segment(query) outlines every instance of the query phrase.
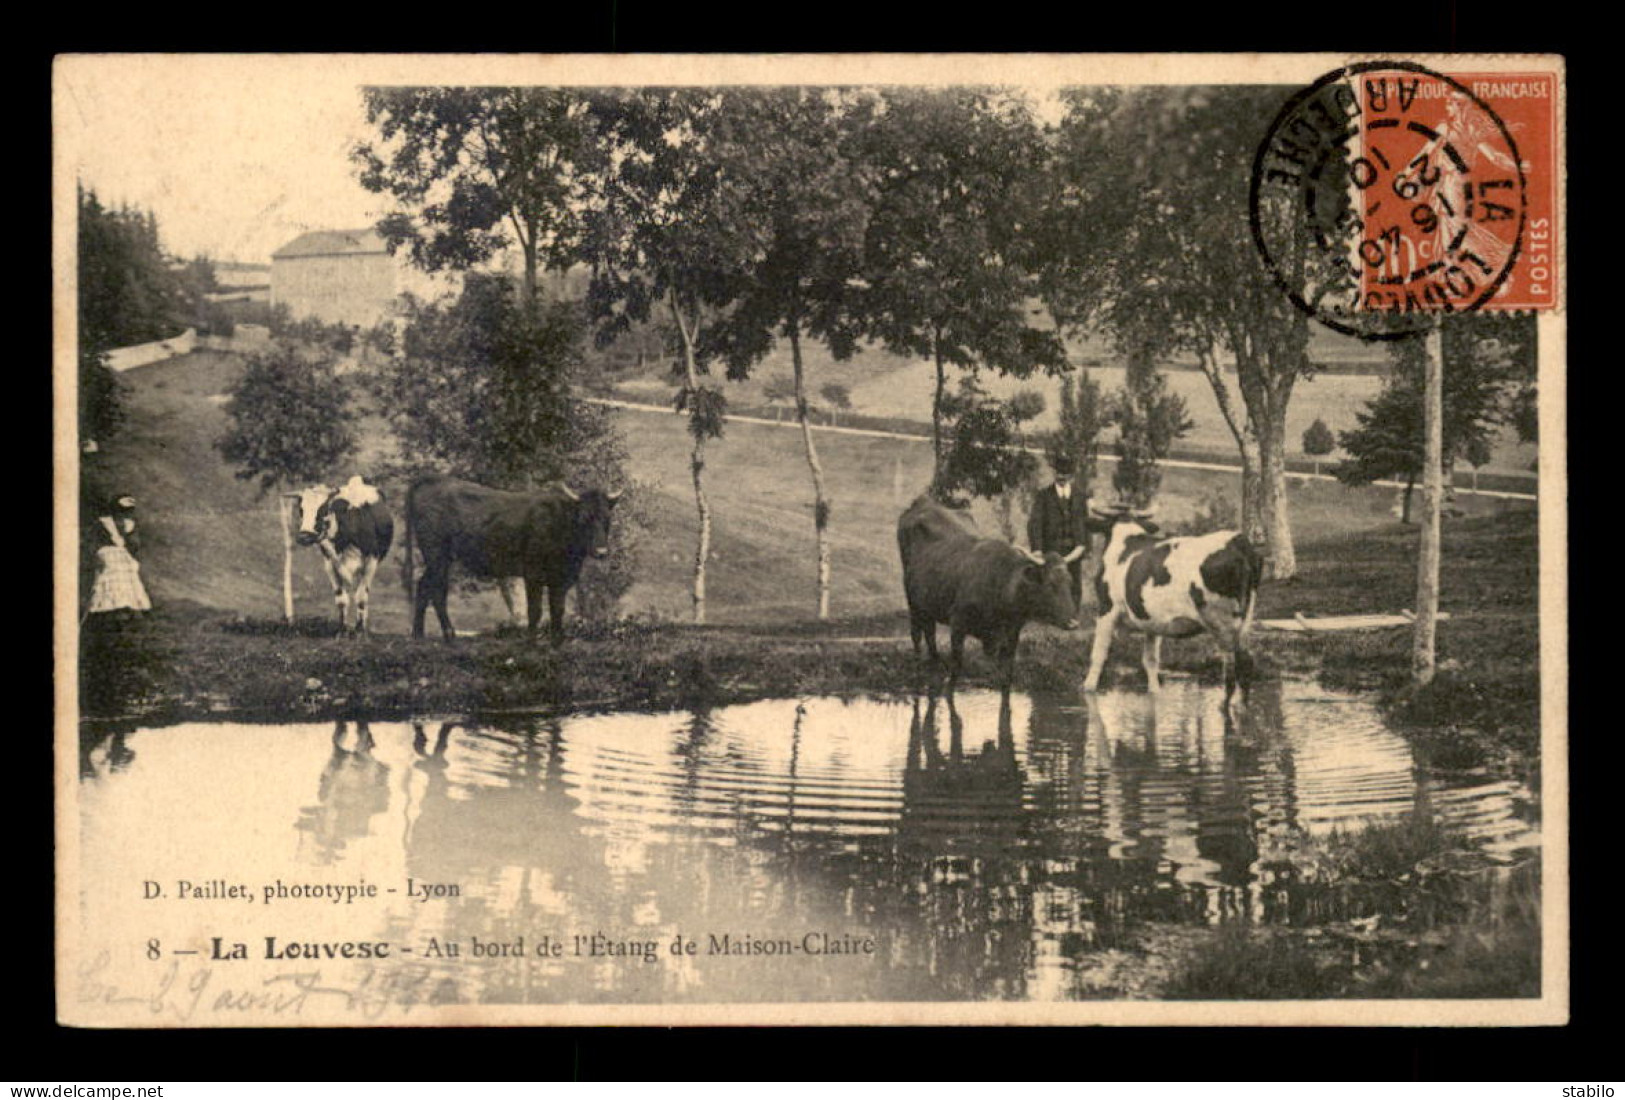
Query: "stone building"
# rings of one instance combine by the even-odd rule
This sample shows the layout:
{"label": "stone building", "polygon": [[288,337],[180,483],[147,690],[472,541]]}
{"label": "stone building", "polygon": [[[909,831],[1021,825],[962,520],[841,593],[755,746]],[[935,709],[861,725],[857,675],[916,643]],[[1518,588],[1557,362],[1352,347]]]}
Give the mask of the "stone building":
{"label": "stone building", "polygon": [[370,329],[387,318],[396,295],[399,264],[389,253],[382,236],[370,228],[355,230],[324,230],[304,233],[273,253],[270,278],[272,306],[286,305],[294,321],[312,316],[326,323],[341,323]]}

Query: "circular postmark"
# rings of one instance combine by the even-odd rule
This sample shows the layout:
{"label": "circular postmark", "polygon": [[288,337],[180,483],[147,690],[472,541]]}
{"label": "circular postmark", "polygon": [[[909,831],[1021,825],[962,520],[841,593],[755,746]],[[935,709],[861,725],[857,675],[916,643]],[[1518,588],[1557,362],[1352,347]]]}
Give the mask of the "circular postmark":
{"label": "circular postmark", "polygon": [[1280,111],[1254,157],[1249,213],[1254,240],[1271,275],[1297,307],[1337,331],[1367,339],[1399,339],[1428,329],[1441,314],[1478,310],[1491,301],[1506,280],[1521,249],[1526,213],[1526,170],[1506,124],[1461,82],[1411,62],[1384,60],[1356,64],[1331,72],[1292,97]]}

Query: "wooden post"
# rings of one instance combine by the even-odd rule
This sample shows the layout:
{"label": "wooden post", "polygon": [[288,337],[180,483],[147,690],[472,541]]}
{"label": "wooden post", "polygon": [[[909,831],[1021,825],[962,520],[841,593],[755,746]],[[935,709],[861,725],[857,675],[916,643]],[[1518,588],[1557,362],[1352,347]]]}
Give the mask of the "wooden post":
{"label": "wooden post", "polygon": [[284,554],[282,576],[283,605],[285,623],[292,625],[294,621],[294,604],[292,574],[292,566],[294,543],[291,527],[292,496],[285,495],[280,498],[279,510],[283,539]]}
{"label": "wooden post", "polygon": [[1432,682],[1436,669],[1436,621],[1439,605],[1442,485],[1442,376],[1444,368],[1441,329],[1437,326],[1426,336],[1427,346],[1424,394],[1424,419],[1423,492],[1417,589],[1416,617],[1412,661],[1412,683],[1419,687]]}

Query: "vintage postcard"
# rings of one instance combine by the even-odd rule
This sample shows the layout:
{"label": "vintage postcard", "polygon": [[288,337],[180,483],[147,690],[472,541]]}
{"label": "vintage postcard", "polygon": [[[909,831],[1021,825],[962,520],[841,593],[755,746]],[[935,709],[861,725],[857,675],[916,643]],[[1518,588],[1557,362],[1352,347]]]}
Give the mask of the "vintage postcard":
{"label": "vintage postcard", "polygon": [[57,1008],[62,1024],[101,1028],[582,1024],[1561,1024],[1568,1019],[1565,63],[1552,55],[1345,55],[596,56],[89,55],[59,57],[54,73]]}

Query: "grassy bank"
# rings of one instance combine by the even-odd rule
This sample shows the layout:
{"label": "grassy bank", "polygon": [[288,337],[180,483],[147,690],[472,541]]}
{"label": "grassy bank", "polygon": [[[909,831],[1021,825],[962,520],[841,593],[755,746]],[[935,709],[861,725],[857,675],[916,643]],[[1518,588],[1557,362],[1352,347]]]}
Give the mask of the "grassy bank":
{"label": "grassy bank", "polygon": [[[796,694],[894,693],[935,674],[912,655],[901,611],[824,623],[808,621],[696,627],[663,622],[575,623],[561,649],[506,631],[445,642],[393,635],[339,636],[329,620],[303,619],[296,627],[179,604],[130,621],[90,625],[84,636],[83,710],[91,716],[142,715],[155,720],[213,715],[334,717],[359,713],[377,716],[514,709],[691,708]],[[1446,532],[1445,604],[1455,616],[1440,627],[1441,674],[1431,689],[1409,692],[1410,630],[1318,635],[1260,631],[1254,636],[1266,675],[1307,675],[1339,688],[1375,691],[1436,764],[1454,766],[1500,761],[1521,769],[1539,760],[1538,613],[1534,599],[1534,524],[1528,513],[1459,521]],[[1259,615],[1320,614],[1355,606],[1404,606],[1414,559],[1414,531],[1395,527],[1305,545],[1299,579],[1264,588]],[[1087,636],[1029,626],[1016,667],[1019,687],[1076,690],[1087,662]],[[1219,666],[1209,642],[1199,639],[1167,644],[1165,666],[1217,681]],[[1114,647],[1106,683],[1139,685],[1139,640],[1124,633]],[[994,667],[971,645],[966,683],[993,683]]]}

